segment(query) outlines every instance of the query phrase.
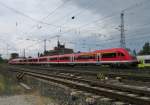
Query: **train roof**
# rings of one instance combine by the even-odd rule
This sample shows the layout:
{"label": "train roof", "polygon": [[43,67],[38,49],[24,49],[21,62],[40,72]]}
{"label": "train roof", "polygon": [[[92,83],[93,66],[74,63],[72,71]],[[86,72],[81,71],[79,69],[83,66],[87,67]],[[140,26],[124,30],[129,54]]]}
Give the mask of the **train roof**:
{"label": "train roof", "polygon": [[128,51],[126,49],[122,48],[112,48],[110,49],[106,49],[93,51],[96,52],[94,53],[99,52],[103,53],[107,52],[111,52],[122,51]]}
{"label": "train roof", "polygon": [[72,54],[66,54],[62,55],[59,55],[59,57],[70,56],[74,55]]}
{"label": "train roof", "polygon": [[86,55],[91,55],[96,53],[93,52],[83,52],[75,54],[75,56]]}
{"label": "train roof", "polygon": [[14,58],[16,59],[12,59],[12,61],[24,60],[24,58]]}
{"label": "train roof", "polygon": [[62,55],[58,55],[46,56],[38,57],[40,58],[42,58],[53,57],[51,58],[58,57],[70,56],[74,54],[64,54]]}
{"label": "train roof", "polygon": [[38,58],[42,58],[53,57],[51,58],[55,57],[59,57],[57,56],[62,57],[69,56],[76,55],[74,56],[83,55],[91,54],[94,53],[92,54],[99,52],[104,53],[109,52],[122,51],[126,51],[126,49],[122,48],[113,48],[109,49],[97,50],[96,51],[88,52],[75,53],[71,54],[58,55],[48,56],[43,56]]}
{"label": "train roof", "polygon": [[25,58],[28,59],[39,59],[37,58]]}

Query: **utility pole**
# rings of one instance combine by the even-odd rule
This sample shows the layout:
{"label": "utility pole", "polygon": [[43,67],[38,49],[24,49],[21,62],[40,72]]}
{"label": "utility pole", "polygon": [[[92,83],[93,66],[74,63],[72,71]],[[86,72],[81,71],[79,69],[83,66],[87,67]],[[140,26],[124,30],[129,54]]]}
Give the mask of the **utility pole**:
{"label": "utility pole", "polygon": [[6,54],[7,58],[9,58],[8,49],[9,51],[8,46],[10,45],[6,44]]}
{"label": "utility pole", "polygon": [[25,59],[26,56],[25,47],[23,50],[23,56]]}
{"label": "utility pole", "polygon": [[44,54],[46,51],[46,39],[44,39]]}
{"label": "utility pole", "polygon": [[56,35],[58,42],[60,38],[60,35]]}
{"label": "utility pole", "polygon": [[120,29],[121,33],[120,46],[122,48],[126,48],[125,36],[124,23],[124,12],[122,12],[121,15],[121,22]]}

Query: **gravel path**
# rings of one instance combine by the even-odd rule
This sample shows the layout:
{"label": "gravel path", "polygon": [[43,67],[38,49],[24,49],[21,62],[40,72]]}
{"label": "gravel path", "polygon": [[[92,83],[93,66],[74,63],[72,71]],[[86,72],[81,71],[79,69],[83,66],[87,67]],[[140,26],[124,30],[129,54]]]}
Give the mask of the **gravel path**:
{"label": "gravel path", "polygon": [[58,105],[56,104],[55,104],[49,100],[48,99],[46,103],[44,98],[43,100],[40,96],[28,95],[16,95],[14,96],[9,96],[1,97],[0,95],[0,105]]}

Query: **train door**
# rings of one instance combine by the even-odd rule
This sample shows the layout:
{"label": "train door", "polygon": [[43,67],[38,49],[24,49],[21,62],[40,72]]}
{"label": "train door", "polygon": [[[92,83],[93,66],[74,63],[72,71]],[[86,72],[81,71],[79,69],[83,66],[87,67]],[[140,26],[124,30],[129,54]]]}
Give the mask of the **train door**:
{"label": "train door", "polygon": [[74,54],[72,57],[72,62],[74,62]]}
{"label": "train door", "polygon": [[70,63],[73,64],[74,62],[74,55],[70,56]]}
{"label": "train door", "polygon": [[115,60],[121,60],[119,61],[124,60],[125,55],[123,53],[119,52],[117,54],[117,59]]}
{"label": "train door", "polygon": [[101,59],[101,55],[102,54],[98,53],[96,55],[96,60],[97,64],[100,64]]}
{"label": "train door", "polygon": [[46,60],[47,63],[46,63],[48,67],[50,66],[49,59],[49,57],[47,57]]}

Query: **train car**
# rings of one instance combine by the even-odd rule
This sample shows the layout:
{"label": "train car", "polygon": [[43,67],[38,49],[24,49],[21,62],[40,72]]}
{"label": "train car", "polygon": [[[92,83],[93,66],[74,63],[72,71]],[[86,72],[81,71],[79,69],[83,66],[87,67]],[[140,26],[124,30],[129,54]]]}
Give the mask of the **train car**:
{"label": "train car", "polygon": [[74,64],[78,65],[76,64],[85,65],[96,65],[97,64],[96,59],[96,55],[97,57],[96,53],[92,52],[85,52],[83,53],[75,54],[74,57],[74,61],[75,63]]}
{"label": "train car", "polygon": [[97,57],[97,62],[100,62],[101,64],[113,66],[129,66],[127,65],[131,66],[133,65],[133,66],[137,65],[137,60],[135,56],[129,51],[125,50],[127,49],[121,48],[111,48],[113,49],[100,50],[96,50],[95,53],[96,53],[98,58]]}
{"label": "train car", "polygon": [[25,64],[34,65],[38,63],[38,59],[40,58],[27,58],[26,57]]}
{"label": "train car", "polygon": [[59,55],[58,57],[59,61],[58,59],[59,62],[57,62],[61,65],[73,65],[74,63],[74,54],[65,54],[63,55]]}
{"label": "train car", "polygon": [[141,56],[137,56],[137,58],[139,62],[138,67],[140,68],[144,68],[147,67],[145,68],[149,67],[150,69],[150,55],[139,55]]}
{"label": "train car", "polygon": [[24,65],[27,63],[27,59],[25,58],[23,59],[22,60],[22,64],[24,64]]}
{"label": "train car", "polygon": [[119,48],[111,48],[113,49],[98,50],[91,52],[87,52],[72,54],[57,55],[51,56],[44,56],[36,58],[16,59],[11,60],[10,63],[11,64],[21,64],[40,65],[46,65],[44,64],[53,65],[55,64],[60,65],[103,65],[118,66],[122,66],[135,65],[137,64],[137,60],[135,56],[129,51],[125,50],[127,49]]}
{"label": "train car", "polygon": [[10,64],[17,64],[15,65],[19,64],[22,64],[22,60],[24,59],[20,58],[15,58],[17,59],[13,59],[8,62]]}
{"label": "train car", "polygon": [[41,56],[43,57],[39,57],[37,63],[38,64],[39,64],[43,65],[48,63],[48,57],[46,56]]}
{"label": "train car", "polygon": [[51,64],[58,64],[59,60],[59,56],[57,55],[53,55],[55,56],[48,56],[48,63]]}

